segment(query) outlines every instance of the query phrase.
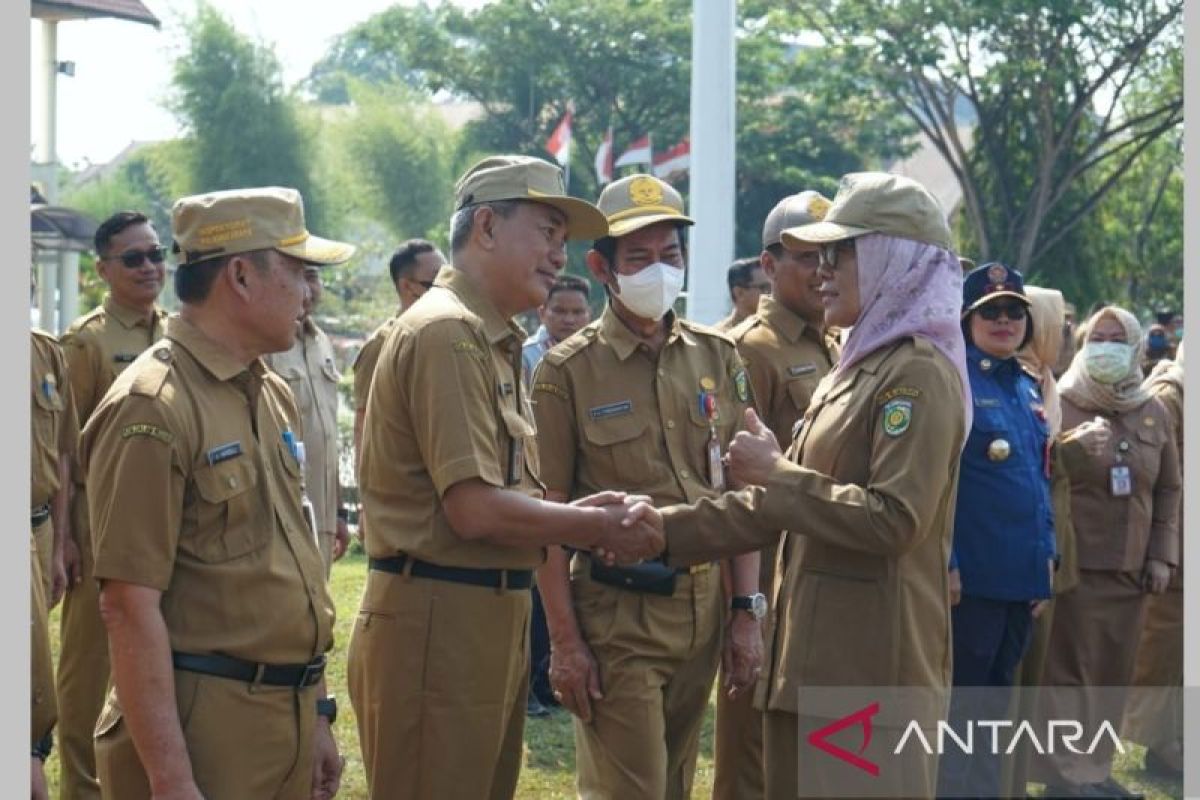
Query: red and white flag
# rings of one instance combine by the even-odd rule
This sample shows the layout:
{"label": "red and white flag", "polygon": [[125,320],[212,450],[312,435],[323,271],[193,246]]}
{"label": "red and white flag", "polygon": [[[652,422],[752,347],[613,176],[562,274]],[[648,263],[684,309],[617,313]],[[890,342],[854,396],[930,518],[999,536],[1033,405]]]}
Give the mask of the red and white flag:
{"label": "red and white flag", "polygon": [[555,159],[561,165],[567,165],[570,159],[572,112],[569,108],[546,142],[545,148]]}
{"label": "red and white flag", "polygon": [[648,165],[652,163],[651,135],[645,135],[631,143],[625,151],[615,161],[615,167],[622,167],[631,165],[644,164]]}
{"label": "red and white flag", "polygon": [[597,149],[595,159],[595,169],[597,176],[598,184],[602,186],[613,180],[613,129],[609,127],[602,142]]}
{"label": "red and white flag", "polygon": [[676,145],[653,159],[653,174],[657,177],[665,179],[678,174],[688,172],[690,165],[690,141],[685,138]]}

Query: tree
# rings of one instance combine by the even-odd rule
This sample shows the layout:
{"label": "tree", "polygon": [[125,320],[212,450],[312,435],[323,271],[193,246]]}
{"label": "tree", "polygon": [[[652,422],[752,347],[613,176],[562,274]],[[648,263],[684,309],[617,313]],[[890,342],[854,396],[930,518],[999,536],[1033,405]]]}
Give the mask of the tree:
{"label": "tree", "polygon": [[[1181,57],[1181,0],[942,0],[837,0],[790,0],[780,12],[796,26],[817,30],[830,44],[842,67],[871,77],[935,145],[961,184],[968,245],[981,259],[1000,259],[1032,275],[1061,273],[1061,264],[1050,258],[1156,141],[1177,128],[1182,120],[1182,91],[1166,90],[1136,107],[1127,101],[1144,76],[1172,70]],[[962,123],[975,123],[968,137]],[[970,115],[958,113],[964,102]]]}
{"label": "tree", "polygon": [[322,229],[322,203],[310,178],[311,134],[302,127],[290,97],[283,90],[280,65],[271,48],[248,39],[210,5],[201,2],[194,17],[184,22],[188,44],[173,66],[171,105],[184,127],[189,141],[191,184],[198,192],[280,184],[298,189],[304,197],[309,226]]}

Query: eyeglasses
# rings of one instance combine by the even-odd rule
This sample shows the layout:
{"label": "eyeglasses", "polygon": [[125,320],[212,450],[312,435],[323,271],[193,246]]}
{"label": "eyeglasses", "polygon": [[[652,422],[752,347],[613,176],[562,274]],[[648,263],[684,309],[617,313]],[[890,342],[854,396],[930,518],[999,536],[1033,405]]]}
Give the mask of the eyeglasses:
{"label": "eyeglasses", "polygon": [[843,250],[848,251],[854,249],[853,238],[832,243],[821,245],[818,254],[818,267],[827,267],[831,270],[836,269],[839,255]]}
{"label": "eyeglasses", "polygon": [[142,266],[148,258],[152,264],[162,264],[166,255],[166,249],[160,245],[144,251],[138,250],[127,251],[115,256],[104,256],[105,260],[120,260],[126,268],[134,269]]}
{"label": "eyeglasses", "polygon": [[1027,311],[1025,305],[1018,303],[1012,303],[1004,304],[990,303],[977,308],[977,313],[984,319],[988,321],[996,321],[1003,313],[1010,321],[1019,321],[1026,318]]}

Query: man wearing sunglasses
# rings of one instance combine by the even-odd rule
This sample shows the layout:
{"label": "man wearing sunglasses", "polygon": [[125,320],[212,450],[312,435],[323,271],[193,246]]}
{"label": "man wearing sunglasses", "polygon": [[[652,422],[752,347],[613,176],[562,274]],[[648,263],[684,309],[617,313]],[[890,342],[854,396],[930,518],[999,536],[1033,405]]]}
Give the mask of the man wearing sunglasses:
{"label": "man wearing sunglasses", "polygon": [[[951,718],[1003,719],[1016,667],[1030,642],[1033,620],[1050,597],[1056,554],[1053,508],[1050,491],[1051,440],[1037,375],[1026,370],[1014,356],[1034,335],[1021,273],[998,262],[977,268],[965,277],[962,328],[967,344],[967,362],[974,407],[973,422],[960,460],[960,478],[950,562],[954,694]],[[968,756],[952,749],[941,759],[938,795],[985,797],[1000,795],[1000,760],[983,752]],[[992,687],[969,695],[957,687]]]}
{"label": "man wearing sunglasses", "polygon": [[771,283],[760,264],[760,257],[749,257],[736,260],[729,268],[727,274],[727,282],[733,308],[729,315],[715,323],[713,327],[722,332],[728,332],[756,311],[761,296],[771,294]]}
{"label": "man wearing sunglasses", "polygon": [[[136,211],[121,211],[104,220],[94,235],[97,272],[109,288],[102,305],[74,321],[61,339],[79,423],[82,429],[114,380],[139,354],[163,336],[166,313],[156,302],[164,283],[165,251],[148,216]],[[68,576],[68,588],[63,607],[57,685],[60,714],[59,728],[62,765],[62,799],[99,798],[93,750],[93,731],[103,704],[109,676],[109,661],[105,631],[100,618],[97,586],[92,577],[93,562],[84,472],[78,470],[72,504],[71,533],[64,545],[64,561]]]}

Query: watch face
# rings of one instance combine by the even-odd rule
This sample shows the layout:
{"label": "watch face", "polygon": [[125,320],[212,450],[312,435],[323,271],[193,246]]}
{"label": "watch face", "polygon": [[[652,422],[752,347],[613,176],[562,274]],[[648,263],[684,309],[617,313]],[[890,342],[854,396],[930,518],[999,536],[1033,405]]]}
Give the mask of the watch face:
{"label": "watch face", "polygon": [[767,613],[767,601],[766,596],[760,593],[752,596],[752,612],[756,619],[761,619],[765,617]]}

